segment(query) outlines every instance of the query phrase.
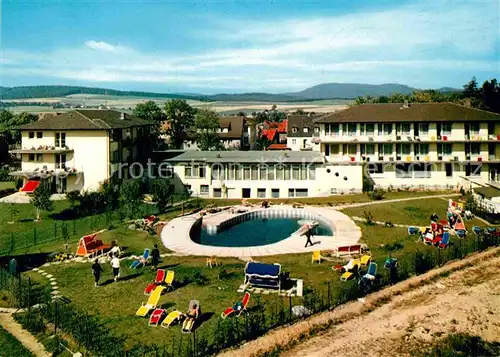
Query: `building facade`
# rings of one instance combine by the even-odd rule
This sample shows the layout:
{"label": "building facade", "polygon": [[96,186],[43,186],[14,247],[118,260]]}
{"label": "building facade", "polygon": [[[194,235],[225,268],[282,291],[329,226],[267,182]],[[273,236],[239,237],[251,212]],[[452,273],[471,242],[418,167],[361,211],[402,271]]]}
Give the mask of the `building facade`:
{"label": "building facade", "polygon": [[70,191],[92,190],[97,189],[102,182],[115,178],[128,176],[130,167],[134,162],[145,163],[152,149],[151,131],[152,123],[131,115],[110,110],[77,110],[60,114],[48,115],[35,122],[20,127],[22,136],[20,148],[9,151],[14,154],[21,155],[21,170],[11,174],[26,180],[47,180],[51,187],[52,192],[64,193]]}
{"label": "building facade", "polygon": [[290,116],[288,120],[287,147],[294,151],[305,151],[314,150],[319,151],[319,142],[313,142],[313,134],[318,134],[320,129],[319,124],[313,122],[314,117],[307,115],[297,115],[295,116]]}
{"label": "building facade", "polygon": [[362,174],[361,167],[349,165],[339,166],[325,165],[322,155],[318,152],[250,151],[244,153],[235,151],[213,151],[209,152],[195,151],[188,151],[165,161],[172,165],[172,172],[175,178],[173,182],[182,183],[194,196],[212,198],[286,198],[324,196],[339,193],[353,193],[362,191]]}
{"label": "building facade", "polygon": [[493,113],[449,103],[427,103],[423,104],[366,104],[352,107],[346,110],[326,115],[314,120],[320,129],[314,132],[312,142],[319,145],[312,147],[320,152],[328,163],[342,165],[363,165],[367,174],[376,186],[385,188],[392,187],[427,188],[449,188],[458,186],[464,178],[485,181],[500,181],[500,114]]}

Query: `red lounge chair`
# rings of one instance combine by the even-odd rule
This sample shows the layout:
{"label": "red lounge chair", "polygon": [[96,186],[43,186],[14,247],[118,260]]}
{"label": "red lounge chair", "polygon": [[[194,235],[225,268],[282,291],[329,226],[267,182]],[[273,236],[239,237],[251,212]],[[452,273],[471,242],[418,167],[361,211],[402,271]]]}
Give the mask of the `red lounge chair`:
{"label": "red lounge chair", "polygon": [[144,291],[145,296],[146,295],[149,295],[155,288],[163,283],[165,279],[165,271],[164,269],[161,269],[157,270],[155,281],[152,283],[148,284]]}
{"label": "red lounge chair", "polygon": [[432,231],[436,231],[437,229],[437,223],[433,222],[432,224],[431,222],[431,229]]}
{"label": "red lounge chair", "polygon": [[431,241],[432,245],[435,245],[441,243],[442,237],[443,236],[437,236]]}
{"label": "red lounge chair", "polygon": [[161,320],[165,312],[165,310],[163,309],[155,309],[151,315],[149,321],[149,326],[152,326],[157,327]]}
{"label": "red lounge chair", "polygon": [[221,315],[221,318],[225,319],[227,317],[234,313],[235,311],[232,307],[228,307]]}
{"label": "red lounge chair", "polygon": [[246,292],[242,301],[242,309],[238,311],[238,312],[237,316],[240,316],[243,312],[247,312],[247,306],[249,302],[251,296],[250,293]]}

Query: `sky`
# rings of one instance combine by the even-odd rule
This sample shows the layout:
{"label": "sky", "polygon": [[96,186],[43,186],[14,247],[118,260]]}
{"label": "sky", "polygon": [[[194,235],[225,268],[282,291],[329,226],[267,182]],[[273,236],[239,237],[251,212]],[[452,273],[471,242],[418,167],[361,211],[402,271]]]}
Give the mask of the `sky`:
{"label": "sky", "polygon": [[0,85],[7,86],[58,84],[91,86],[130,90],[207,94],[222,93],[261,92],[278,93],[298,91],[317,84],[334,82],[379,84],[398,83],[420,88],[461,87],[475,75],[479,82],[500,76],[500,5],[498,0],[461,1],[457,0],[406,1],[364,0],[263,0],[241,1],[219,0],[190,1],[130,0],[61,0],[1,0]]}

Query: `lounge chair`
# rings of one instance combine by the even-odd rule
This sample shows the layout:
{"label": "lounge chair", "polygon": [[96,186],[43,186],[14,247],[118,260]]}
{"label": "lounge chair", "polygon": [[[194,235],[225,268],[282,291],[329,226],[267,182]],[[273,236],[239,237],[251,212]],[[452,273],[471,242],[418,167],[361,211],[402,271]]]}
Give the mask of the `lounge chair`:
{"label": "lounge chair", "polygon": [[362,279],[375,280],[377,272],[377,264],[373,262],[369,265],[366,275],[365,273],[362,278]]}
{"label": "lounge chair", "polygon": [[222,312],[221,317],[222,318],[224,319],[229,316],[233,314],[236,311],[232,308],[234,307],[228,307],[227,309]]}
{"label": "lounge chair", "polygon": [[169,313],[168,314],[161,324],[161,327],[167,328],[171,326],[173,324],[179,322],[183,319],[185,315],[181,312],[182,311],[174,310]]}
{"label": "lounge chair", "polygon": [[143,256],[138,259],[131,264],[130,267],[132,269],[136,269],[141,268],[146,264],[149,259],[150,255],[150,249],[146,248],[145,249],[143,255]]}
{"label": "lounge chair", "polygon": [[222,318],[224,319],[234,313],[239,317],[242,313],[247,311],[247,307],[251,296],[250,293],[246,292],[244,296],[242,301],[237,302],[236,304],[231,307],[229,307],[222,312],[221,317]]}
{"label": "lounge chair", "polygon": [[188,311],[191,311],[196,304],[196,315],[194,318],[190,318],[190,316],[186,314],[185,313],[186,319],[183,324],[182,328],[182,332],[185,333],[190,333],[192,330],[196,321],[199,316],[200,312],[200,305],[199,301],[195,300],[191,300],[188,307]]}
{"label": "lounge chair", "polygon": [[319,251],[314,251],[312,254],[312,263],[316,262],[321,263],[321,252]]}
{"label": "lounge chair", "polygon": [[419,228],[413,226],[409,226],[411,227],[408,227],[408,234],[410,235],[414,235],[418,233],[419,232]]}
{"label": "lounge chair", "polygon": [[237,314],[237,316],[240,316],[243,312],[247,312],[247,307],[251,296],[250,293],[246,292],[241,303],[242,303],[242,308],[234,312],[238,313]]}
{"label": "lounge chair", "polygon": [[155,309],[159,301],[161,295],[165,287],[161,286],[157,286],[153,291],[149,297],[148,301],[146,303],[142,303],[141,307],[137,310],[136,315],[137,316],[145,317],[151,310]]}
{"label": "lounge chair", "polygon": [[173,271],[167,271],[167,274],[165,280],[166,287],[167,291],[173,290],[174,289],[173,285],[175,274],[175,272]]}
{"label": "lounge chair", "polygon": [[157,327],[159,323],[164,315],[165,311],[164,309],[160,309],[156,308],[152,313],[149,320],[149,326],[152,326]]}
{"label": "lounge chair", "polygon": [[450,235],[449,232],[445,232],[443,235],[441,242],[439,243],[439,247],[440,249],[444,249],[448,247],[450,239]]}
{"label": "lounge chair", "polygon": [[455,231],[456,235],[460,238],[464,238],[466,235],[466,231],[462,229],[455,229]]}
{"label": "lounge chair", "polygon": [[342,272],[347,272],[352,270],[356,268],[359,268],[360,264],[360,260],[358,259],[351,259],[347,264],[343,266],[339,265],[333,266],[332,269]]}
{"label": "lounge chair", "polygon": [[473,226],[473,230],[475,234],[479,234],[483,231],[482,230],[481,228],[477,226]]}
{"label": "lounge chair", "polygon": [[388,269],[390,269],[397,268],[398,264],[398,260],[399,259],[390,257],[388,258],[387,258],[384,264],[384,267]]}
{"label": "lounge chair", "polygon": [[341,281],[347,281],[351,279],[355,276],[353,272],[347,271],[343,273],[340,278]]}
{"label": "lounge chair", "polygon": [[369,255],[363,255],[360,259],[360,265],[362,266],[366,266],[371,262],[371,258],[373,258]]}
{"label": "lounge chair", "polygon": [[146,295],[149,295],[155,288],[163,283],[165,279],[165,271],[164,269],[161,269],[157,270],[155,279],[153,283],[148,284],[144,291],[145,296]]}

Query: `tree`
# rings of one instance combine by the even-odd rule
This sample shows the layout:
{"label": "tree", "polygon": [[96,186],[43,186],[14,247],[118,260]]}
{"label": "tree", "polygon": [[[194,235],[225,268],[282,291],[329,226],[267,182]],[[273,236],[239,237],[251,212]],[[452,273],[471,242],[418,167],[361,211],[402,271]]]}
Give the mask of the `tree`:
{"label": "tree", "polygon": [[493,112],[500,113],[500,86],[496,79],[492,79],[492,80],[484,82],[482,88],[482,95],[485,109]]}
{"label": "tree", "polygon": [[31,202],[36,209],[36,220],[40,222],[40,210],[47,211],[53,211],[53,203],[50,199],[51,194],[46,183],[42,182],[35,190],[32,195]]}
{"label": "tree", "polygon": [[126,180],[122,182],[119,193],[120,193],[119,199],[122,207],[126,209],[130,217],[134,217],[137,215],[143,200],[143,195],[141,191],[141,184],[140,179],[133,179],[129,180]]}
{"label": "tree", "polygon": [[144,103],[140,103],[136,105],[136,106],[133,110],[133,114],[138,117],[147,120],[160,123],[166,119],[165,113],[162,110],[155,102],[150,100]]}
{"label": "tree", "polygon": [[12,203],[11,204],[8,208],[8,214],[10,217],[10,221],[7,223],[14,223],[17,216],[19,212],[19,210],[16,204]]}
{"label": "tree", "polygon": [[219,118],[216,112],[208,109],[200,109],[196,115],[195,126],[198,131],[196,135],[196,141],[199,148],[203,151],[210,151],[221,150],[223,147],[220,138],[218,134],[219,126]]}
{"label": "tree", "polygon": [[184,100],[174,99],[168,101],[165,105],[165,109],[166,121],[170,126],[166,133],[170,136],[172,145],[176,149],[180,149],[186,136],[186,130],[190,128],[194,125],[194,120],[195,110]]}
{"label": "tree", "polygon": [[10,112],[6,110],[0,110],[0,132],[8,144],[13,144],[21,141],[20,131],[16,128],[22,125],[31,123],[38,120],[38,117],[35,115],[30,113],[24,112],[14,115]]}
{"label": "tree", "polygon": [[152,181],[152,188],[153,202],[155,202],[160,212],[164,212],[166,208],[172,200],[173,194],[173,187],[168,180],[161,178],[157,178]]}

